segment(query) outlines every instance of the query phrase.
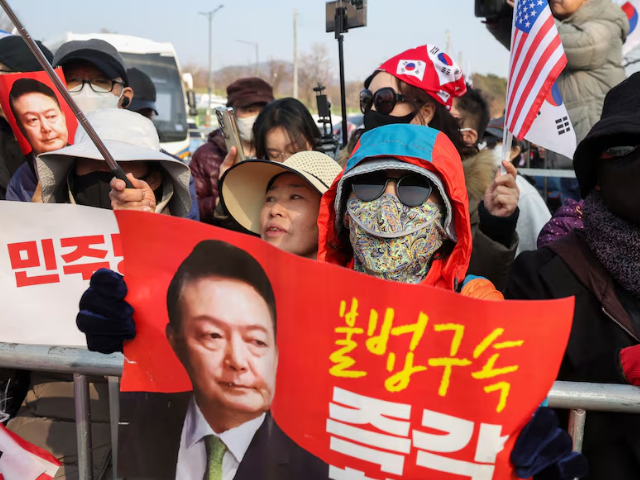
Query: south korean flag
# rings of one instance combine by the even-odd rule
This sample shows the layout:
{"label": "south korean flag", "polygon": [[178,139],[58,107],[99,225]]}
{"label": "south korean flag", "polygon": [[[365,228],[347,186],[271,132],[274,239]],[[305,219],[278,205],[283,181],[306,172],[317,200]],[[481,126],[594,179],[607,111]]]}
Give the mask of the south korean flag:
{"label": "south korean flag", "polygon": [[525,139],[548,150],[565,156],[569,158],[573,158],[577,143],[575,133],[557,84],[555,84],[543,103],[537,117],[534,121]]}
{"label": "south korean flag", "polygon": [[422,82],[425,72],[425,62],[418,60],[399,60],[396,74],[401,75],[405,75],[417,77]]}

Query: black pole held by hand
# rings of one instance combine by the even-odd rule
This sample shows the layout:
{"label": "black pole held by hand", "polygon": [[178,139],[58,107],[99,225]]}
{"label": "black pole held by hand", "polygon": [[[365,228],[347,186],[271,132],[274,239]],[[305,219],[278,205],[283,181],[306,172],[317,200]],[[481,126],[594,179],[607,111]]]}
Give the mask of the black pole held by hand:
{"label": "black pole held by hand", "polygon": [[125,182],[127,188],[134,188],[122,169],[114,159],[91,125],[82,111],[75,102],[58,76],[36,43],[27,31],[9,5],[6,0],[0,0],[0,4],[7,15],[25,41],[27,45],[38,61],[50,78],[75,115],[79,123],[85,131],[107,163],[114,176]]}
{"label": "black pole held by hand", "polygon": [[344,34],[348,32],[350,28],[366,27],[367,0],[335,0],[326,4],[327,12],[327,32],[335,32],[335,37],[338,41],[339,53],[340,86],[341,96],[342,122],[342,134],[343,148],[348,143],[348,134],[347,130],[348,124],[347,120],[345,75],[344,60]]}

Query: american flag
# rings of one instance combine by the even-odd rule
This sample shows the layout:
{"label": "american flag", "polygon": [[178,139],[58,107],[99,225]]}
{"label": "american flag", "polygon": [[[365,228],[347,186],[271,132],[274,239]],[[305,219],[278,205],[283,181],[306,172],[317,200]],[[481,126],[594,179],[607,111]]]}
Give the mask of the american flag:
{"label": "american flag", "polygon": [[568,62],[547,0],[517,0],[515,5],[511,43],[511,55],[505,119],[505,125],[516,138],[522,140],[528,132],[552,86]]}

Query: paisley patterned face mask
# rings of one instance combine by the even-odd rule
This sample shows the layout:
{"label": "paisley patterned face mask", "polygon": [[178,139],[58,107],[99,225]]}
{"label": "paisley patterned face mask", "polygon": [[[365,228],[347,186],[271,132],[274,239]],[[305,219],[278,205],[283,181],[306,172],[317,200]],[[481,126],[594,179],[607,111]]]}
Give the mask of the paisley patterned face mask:
{"label": "paisley patterned face mask", "polygon": [[435,253],[442,245],[447,236],[442,226],[443,216],[438,205],[429,202],[417,207],[409,207],[401,203],[397,197],[391,194],[384,194],[372,202],[365,202],[355,198],[349,200],[347,204],[347,212],[351,219],[349,226],[350,232],[350,241],[354,251],[354,269],[372,276],[402,283],[418,284],[426,277]]}

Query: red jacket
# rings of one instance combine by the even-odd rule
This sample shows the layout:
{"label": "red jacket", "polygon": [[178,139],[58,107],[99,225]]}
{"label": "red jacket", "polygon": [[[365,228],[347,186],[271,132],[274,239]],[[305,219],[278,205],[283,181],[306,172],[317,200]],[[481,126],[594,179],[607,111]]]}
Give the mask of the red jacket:
{"label": "red jacket", "polygon": [[476,277],[471,279],[465,279],[471,255],[473,241],[470,225],[467,191],[461,158],[453,145],[446,135],[434,129],[413,125],[389,125],[372,130],[361,137],[343,171],[335,180],[332,186],[322,197],[318,221],[319,233],[318,261],[352,267],[353,257],[351,246],[342,244],[336,233],[334,205],[338,183],[344,174],[362,162],[375,157],[390,157],[425,168],[439,175],[442,180],[453,210],[454,224],[458,240],[452,252],[447,258],[435,260],[422,284],[450,290],[459,290],[463,286],[461,293],[478,298],[495,299],[503,299],[488,280]]}
{"label": "red jacket", "polygon": [[209,134],[207,142],[197,149],[190,164],[191,171],[195,182],[201,221],[207,223],[214,224],[214,213],[218,196],[218,177],[220,167],[228,153],[221,130],[217,129]]}

